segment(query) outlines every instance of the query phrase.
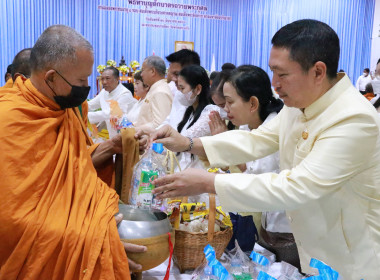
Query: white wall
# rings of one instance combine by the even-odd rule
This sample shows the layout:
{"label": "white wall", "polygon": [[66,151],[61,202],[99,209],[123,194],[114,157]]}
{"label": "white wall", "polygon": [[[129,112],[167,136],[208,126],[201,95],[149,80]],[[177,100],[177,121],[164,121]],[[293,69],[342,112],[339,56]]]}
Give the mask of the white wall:
{"label": "white wall", "polygon": [[372,40],[371,53],[371,62],[370,71],[374,71],[376,67],[376,63],[380,57],[380,0],[376,0],[375,3],[375,8],[373,26]]}

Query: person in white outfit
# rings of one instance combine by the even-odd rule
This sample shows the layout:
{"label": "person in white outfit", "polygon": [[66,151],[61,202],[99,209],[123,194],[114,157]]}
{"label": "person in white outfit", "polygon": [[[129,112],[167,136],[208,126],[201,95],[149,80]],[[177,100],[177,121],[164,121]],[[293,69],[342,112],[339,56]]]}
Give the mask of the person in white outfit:
{"label": "person in white outfit", "polygon": [[139,128],[139,130],[148,132],[152,131],[163,123],[169,114],[172,106],[173,97],[170,89],[165,79],[166,65],[162,58],[155,56],[149,56],[143,62],[141,70],[141,74],[144,84],[148,85],[150,88],[143,103],[142,103],[140,112],[134,125]]}
{"label": "person in white outfit", "polygon": [[171,111],[169,115],[163,124],[168,124],[173,127],[177,127],[178,123],[182,120],[183,115],[187,107],[182,105],[179,101],[179,99],[182,93],[178,89],[178,79],[180,71],[186,66],[191,65],[200,65],[200,58],[198,54],[194,51],[183,49],[167,56],[166,58],[169,63],[168,73],[167,78],[169,85],[173,95],[173,101]]}
{"label": "person in white outfit", "polygon": [[369,68],[365,68],[363,71],[363,73],[358,79],[356,83],[356,88],[364,95],[366,93],[365,90],[366,85],[372,81],[371,76],[369,74]]}
{"label": "person in white outfit", "polygon": [[249,132],[239,130],[229,131],[213,136],[190,140],[166,126],[151,136],[151,141],[161,142],[170,150],[180,152],[186,150],[199,156],[206,156],[212,166],[237,164],[258,159],[276,152],[280,152],[280,173],[269,172],[261,174],[216,174],[197,169],[188,169],[183,172],[158,178],[152,182],[157,187],[152,191],[158,199],[188,195],[197,195],[204,192],[217,194],[225,211],[271,211],[285,209],[296,243],[301,262],[302,272],[315,275],[316,271],[309,266],[312,257],[329,265],[347,280],[379,280],[380,252],[380,146],[380,120],[376,111],[370,103],[358,93],[345,73],[337,73],[340,50],[339,37],[331,27],[320,21],[306,19],[293,22],[283,27],[273,36],[269,62],[273,75],[272,84],[285,105],[278,115],[268,122]]}
{"label": "person in white outfit", "polygon": [[127,119],[134,124],[136,122],[141,110],[141,107],[150,88],[148,85],[144,84],[141,75],[141,71],[137,71],[134,75],[134,91],[135,95],[139,97],[140,99],[134,104],[132,108],[127,114]]}
{"label": "person in white outfit", "polygon": [[120,83],[119,78],[119,70],[114,67],[106,67],[101,76],[101,80],[103,88],[98,95],[88,102],[89,111],[88,116],[89,122],[98,126],[105,122],[107,129],[109,133],[109,138],[111,138],[117,134],[117,130],[113,127],[110,122],[111,112],[110,101],[113,100],[117,102],[119,106],[123,113],[127,113],[133,106],[137,101],[132,95],[132,93]]}
{"label": "person in white outfit", "polygon": [[[211,136],[211,131],[208,124],[209,120],[209,114],[213,111],[220,112],[223,110],[215,105],[210,104],[209,95],[209,79],[206,71],[201,66],[195,65],[190,65],[181,70],[178,77],[178,88],[181,93],[178,100],[186,109],[182,118],[177,127],[172,127],[184,136],[191,138],[196,137]],[[207,169],[209,167],[207,161],[203,161],[198,157],[186,152],[178,153],[178,160],[182,171],[189,168]],[[201,194],[203,195],[189,197],[189,202],[205,202],[208,204],[209,199],[207,194]],[[176,173],[179,169],[177,166]],[[219,204],[218,199],[217,200],[217,204]]]}
{"label": "person in white outfit", "polygon": [[[225,102],[225,109],[229,120],[236,126],[243,130],[251,131],[253,129],[257,129],[260,125],[265,124],[275,117],[282,108],[283,104],[281,100],[274,98],[271,88],[270,80],[266,72],[258,67],[250,65],[243,65],[234,70],[226,78],[222,85]],[[276,254],[276,260],[288,262],[300,269],[299,259],[295,242],[285,211],[264,211],[262,214],[260,238],[260,244]],[[279,173],[280,169],[279,151],[263,158],[246,163],[242,168],[241,164],[239,167],[245,174],[259,174],[269,172]],[[211,131],[223,132],[227,131],[225,121],[221,119],[217,113],[213,112],[210,116],[210,125]]]}

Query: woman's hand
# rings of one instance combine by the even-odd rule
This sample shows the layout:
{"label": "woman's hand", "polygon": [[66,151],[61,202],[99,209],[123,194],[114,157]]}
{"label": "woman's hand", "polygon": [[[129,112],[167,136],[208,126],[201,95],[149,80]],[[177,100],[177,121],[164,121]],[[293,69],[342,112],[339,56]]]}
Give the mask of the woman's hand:
{"label": "woman's hand", "polygon": [[211,193],[215,194],[214,182],[216,174],[214,173],[210,173],[202,169],[197,169],[189,168],[184,171],[170,175],[160,178],[154,180],[153,183],[156,187],[152,192],[157,195],[158,199],[197,195],[204,193]]}
{"label": "woman's hand", "polygon": [[150,138],[150,142],[162,143],[167,149],[172,151],[175,152],[182,152],[187,150],[190,146],[190,140],[186,137],[177,132],[177,131],[170,126],[169,125],[165,125],[160,129],[152,133]]}
{"label": "woman's hand", "polygon": [[209,120],[210,118],[209,125],[211,132],[211,134],[214,135],[224,132],[228,130],[227,126],[224,120],[220,117],[219,112],[215,111],[212,111],[209,115]]}
{"label": "woman's hand", "polygon": [[[125,251],[127,254],[128,256],[128,253],[142,253],[147,251],[147,247],[130,243],[124,242],[122,241]],[[142,267],[141,265],[134,262],[129,258],[128,257],[128,262],[130,271],[137,271],[142,269]],[[118,224],[122,221],[123,215],[120,213],[115,216],[116,223]]]}

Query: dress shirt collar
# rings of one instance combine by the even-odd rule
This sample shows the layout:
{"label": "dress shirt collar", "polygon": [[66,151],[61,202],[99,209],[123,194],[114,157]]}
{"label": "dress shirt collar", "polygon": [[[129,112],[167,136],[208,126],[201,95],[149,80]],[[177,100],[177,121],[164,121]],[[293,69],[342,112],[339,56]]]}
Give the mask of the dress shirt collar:
{"label": "dress shirt collar", "polygon": [[331,88],[313,103],[307,107],[304,111],[304,115],[307,120],[311,119],[320,114],[336,100],[344,92],[351,86],[352,86],[351,82],[347,75],[343,73],[338,73],[338,82]]}
{"label": "dress shirt collar", "polygon": [[110,92],[106,91],[109,95],[113,95],[114,94],[120,90],[120,87],[125,87],[119,82],[117,86],[116,85],[115,89]]}

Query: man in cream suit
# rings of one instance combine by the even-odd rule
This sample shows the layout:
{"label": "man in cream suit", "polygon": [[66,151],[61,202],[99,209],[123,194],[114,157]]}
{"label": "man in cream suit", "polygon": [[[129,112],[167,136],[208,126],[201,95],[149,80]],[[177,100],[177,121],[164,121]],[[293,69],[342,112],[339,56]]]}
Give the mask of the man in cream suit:
{"label": "man in cream suit", "polygon": [[155,56],[149,56],[144,61],[142,65],[141,74],[144,84],[145,84],[151,87],[145,98],[144,102],[141,106],[140,113],[134,125],[139,129],[146,132],[151,132],[163,122],[169,114],[171,109],[173,96],[170,89],[165,79],[166,65],[162,58]]}
{"label": "man in cream suit", "polygon": [[315,258],[325,262],[340,273],[345,280],[380,280],[380,139],[379,134],[380,120],[373,106],[360,94],[344,73],[336,74],[338,65],[340,48],[338,35],[326,24],[313,20],[299,20],[283,27],[273,36],[269,64],[273,74],[272,84],[286,105],[280,113],[271,121],[250,132],[237,130],[199,139],[190,139],[183,137],[167,126],[151,136],[172,151],[189,151],[195,154],[206,156],[213,166],[224,166],[252,161],[280,150],[280,172],[256,175],[244,174],[218,174],[192,169],[155,180],[157,198],[176,197],[207,192],[217,194],[225,211],[256,211],[285,209],[297,244],[303,272],[316,274],[309,266],[310,259]]}

